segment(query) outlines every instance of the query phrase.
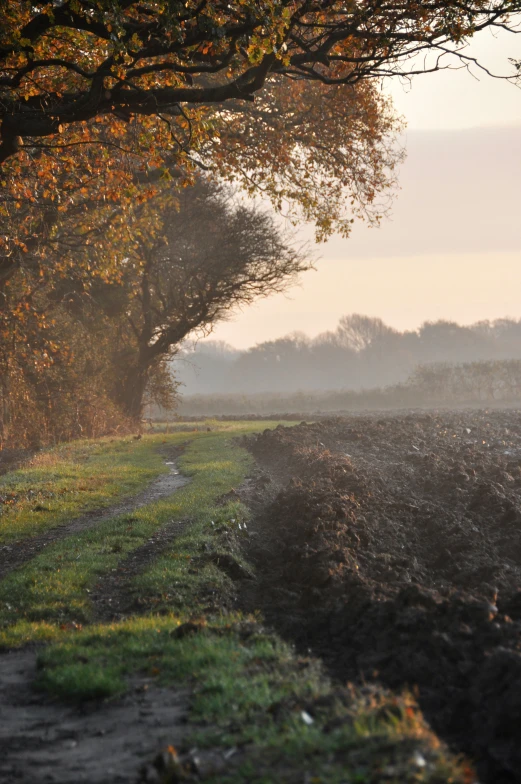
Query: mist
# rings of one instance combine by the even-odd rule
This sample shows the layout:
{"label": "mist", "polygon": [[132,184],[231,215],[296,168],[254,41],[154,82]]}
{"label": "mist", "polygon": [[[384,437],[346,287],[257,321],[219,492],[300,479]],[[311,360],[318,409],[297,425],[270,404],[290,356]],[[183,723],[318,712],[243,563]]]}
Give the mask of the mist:
{"label": "mist", "polygon": [[[408,155],[398,171],[399,184],[389,214],[384,216],[379,229],[370,229],[362,222],[355,223],[350,238],[332,237],[326,244],[315,247],[318,258],[315,271],[305,272],[288,295],[275,295],[235,314],[234,319],[215,325],[215,338],[243,348],[282,336],[297,329],[313,337],[326,330],[334,330],[340,317],[346,313],[359,312],[382,318],[387,323],[400,330],[416,329],[423,321],[449,320],[467,324],[484,319],[496,320],[505,316],[520,317],[518,292],[521,286],[521,224],[519,220],[518,187],[521,176],[521,131],[519,127],[478,128],[455,131],[408,131],[403,140]],[[298,236],[311,242],[313,234],[311,227],[301,227]],[[513,97],[518,100],[518,93],[513,89]]]}
{"label": "mist", "polygon": [[195,395],[277,393],[291,393],[302,391],[362,390],[389,386],[405,382],[419,367],[443,364],[460,364],[521,359],[521,321],[507,318],[493,321],[483,321],[467,326],[448,321],[424,322],[418,329],[400,331],[389,326],[380,319],[352,313],[341,318],[335,330],[311,338],[302,333],[293,333],[276,340],[263,342],[247,350],[240,351],[221,341],[207,341],[184,349],[172,364],[175,377],[182,385],[180,390],[183,397]]}

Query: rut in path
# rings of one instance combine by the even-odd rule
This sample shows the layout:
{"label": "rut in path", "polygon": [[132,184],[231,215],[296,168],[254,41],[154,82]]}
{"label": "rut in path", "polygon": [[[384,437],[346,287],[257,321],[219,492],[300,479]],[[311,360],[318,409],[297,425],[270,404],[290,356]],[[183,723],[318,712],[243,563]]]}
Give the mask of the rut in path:
{"label": "rut in path", "polygon": [[163,474],[137,495],[122,501],[111,507],[91,511],[65,524],[39,535],[0,548],[0,580],[4,578],[13,570],[35,557],[47,546],[68,536],[80,533],[116,516],[130,513],[173,493],[187,483],[189,479],[181,475],[178,471],[175,458],[179,456],[181,450],[177,446],[174,450],[164,451],[165,461],[170,470],[168,474]]}
{"label": "rut in path", "polygon": [[27,649],[0,654],[0,779],[3,784],[21,784],[25,782],[56,784],[110,784],[134,782],[141,765],[170,744],[179,745],[185,733],[188,708],[187,690],[158,687],[152,677],[134,676],[127,695],[107,702],[95,702],[83,707],[67,705],[34,690],[31,685],[35,675],[37,654],[35,650]]}
{"label": "rut in path", "polygon": [[168,545],[183,533],[190,521],[186,519],[173,521],[156,532],[145,544],[130,552],[127,557],[120,562],[117,568],[105,574],[100,577],[90,595],[90,599],[94,614],[94,620],[98,622],[111,622],[120,620],[139,609],[137,597],[133,594],[131,584],[133,578],[145,570],[147,566],[155,561]]}

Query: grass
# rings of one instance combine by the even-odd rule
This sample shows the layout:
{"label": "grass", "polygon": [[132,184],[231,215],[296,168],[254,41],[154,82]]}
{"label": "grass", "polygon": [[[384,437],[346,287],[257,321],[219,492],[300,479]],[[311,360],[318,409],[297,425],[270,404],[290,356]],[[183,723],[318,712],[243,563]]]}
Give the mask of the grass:
{"label": "grass", "polygon": [[[276,636],[265,631],[258,617],[245,618],[229,609],[236,586],[207,554],[224,552],[247,567],[239,549],[249,511],[229,494],[251,471],[251,457],[230,436],[266,428],[268,423],[213,423],[210,429],[142,439],[128,454],[147,465],[158,438],[174,445],[190,439],[180,461],[182,472],[191,476],[191,482],[170,497],[98,524],[95,528],[57,543],[0,583],[0,645],[11,647],[31,642],[52,642],[39,653],[38,687],[74,703],[116,698],[127,690],[130,677],[144,677],[160,684],[186,689],[191,693],[190,730],[185,750],[196,744],[202,754],[237,749],[223,770],[209,778],[216,784],[272,784],[275,780],[292,784],[368,784],[372,782],[424,782],[431,784],[470,782],[469,773],[444,750],[408,695],[395,695],[369,688],[362,692],[338,688],[330,683],[315,660],[299,656]],[[132,581],[128,589],[141,599],[142,613],[113,624],[93,624],[89,593],[96,581],[170,520],[190,519],[190,527],[152,565]],[[179,755],[171,749],[169,761],[159,773],[162,784],[172,784],[185,776],[183,747]],[[59,471],[59,461],[52,459],[52,471]]]}
{"label": "grass", "polygon": [[[104,520],[86,531],[58,541],[0,582],[0,646],[8,647],[36,640],[55,639],[67,624],[82,625],[92,620],[92,609],[89,595],[100,576],[115,568],[121,560],[143,544],[160,528],[171,521],[189,518],[193,522],[188,535],[175,542],[175,549],[169,552],[136,582],[134,589],[144,603],[152,607],[170,602],[173,598],[169,590],[178,581],[177,605],[192,613],[199,609],[212,585],[221,590],[232,587],[230,581],[211,563],[194,570],[191,561],[204,537],[205,529],[211,528],[212,515],[217,521],[238,513],[236,504],[215,507],[215,501],[241,482],[252,464],[247,452],[232,442],[226,424],[221,431],[197,432],[179,462],[180,467],[193,481],[172,496],[119,516]],[[168,436],[147,438],[140,452],[144,461],[148,461],[151,447],[156,449],[158,444],[177,445],[187,440],[185,432]],[[235,432],[250,432],[259,426],[242,424]]]}
{"label": "grass", "polygon": [[135,494],[165,470],[164,462],[156,449],[165,437],[157,436],[138,441],[131,439],[106,439],[76,442],[59,446],[41,453],[34,457],[28,466],[0,477],[0,544],[7,545],[53,528],[89,510],[105,507],[122,497]]}
{"label": "grass", "polygon": [[[40,656],[40,686],[65,699],[81,702],[87,699],[118,696],[125,690],[128,676],[139,673],[156,680],[158,685],[182,686],[192,690],[191,720],[192,732],[187,746],[195,744],[202,754],[206,751],[239,749],[237,760],[221,775],[210,780],[232,784],[309,781],[333,783],[352,782],[427,782],[431,784],[465,782],[467,772],[446,753],[424,721],[411,698],[367,689],[364,694],[353,690],[333,688],[315,660],[299,657],[275,636],[264,632],[258,622],[235,616],[192,625],[194,633],[179,637],[179,616],[138,618],[72,635],[60,645],[45,650]],[[183,761],[173,758],[172,777],[165,776],[164,782],[180,781],[173,775]]]}
{"label": "grass", "polygon": [[[247,451],[219,435],[192,441],[180,462],[181,470],[192,477],[192,482],[175,498],[182,503],[182,514],[190,518],[191,524],[187,532],[176,539],[174,547],[166,551],[134,581],[134,591],[147,600],[151,609],[167,609],[173,607],[198,613],[216,596],[221,604],[226,595],[232,592],[233,584],[213,563],[204,560],[201,555],[206,543],[213,540],[216,532],[228,528],[238,534],[238,524],[247,521],[248,510],[238,501],[216,504],[217,500],[241,483],[252,467],[253,461]],[[234,557],[240,562],[240,556],[234,550]]]}

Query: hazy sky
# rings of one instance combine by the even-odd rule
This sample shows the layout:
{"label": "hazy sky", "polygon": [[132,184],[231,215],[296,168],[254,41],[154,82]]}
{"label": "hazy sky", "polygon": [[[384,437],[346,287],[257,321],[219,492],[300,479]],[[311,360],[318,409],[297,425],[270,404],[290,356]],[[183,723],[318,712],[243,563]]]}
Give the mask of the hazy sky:
{"label": "hazy sky", "polygon": [[[356,312],[379,316],[396,328],[414,328],[423,321],[446,318],[464,323],[507,316],[521,318],[521,90],[474,69],[474,76],[463,70],[420,76],[409,86],[393,82],[383,86],[392,93],[396,108],[407,119],[407,160],[400,170],[400,189],[392,209],[392,217],[376,230],[357,225],[349,241],[336,237],[318,248],[317,271],[306,273],[288,295],[277,295],[248,308],[229,322],[217,326],[213,336],[242,348],[298,330],[311,335],[334,328],[341,315]],[[521,58],[521,37],[505,33],[494,35],[485,31],[467,51],[496,72],[509,73],[508,57]],[[301,236],[309,236],[309,229],[302,228]]]}

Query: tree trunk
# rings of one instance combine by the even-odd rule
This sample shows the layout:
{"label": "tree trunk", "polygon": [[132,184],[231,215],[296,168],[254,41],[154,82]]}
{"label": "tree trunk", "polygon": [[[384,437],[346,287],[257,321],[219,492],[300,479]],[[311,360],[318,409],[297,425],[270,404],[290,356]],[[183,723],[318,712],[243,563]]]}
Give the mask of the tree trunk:
{"label": "tree trunk", "polygon": [[9,379],[7,367],[4,365],[0,371],[0,449],[2,449],[9,436],[10,409],[9,404]]}
{"label": "tree trunk", "polygon": [[139,367],[128,368],[126,373],[119,386],[116,397],[118,404],[124,415],[138,424],[143,416],[144,398],[148,377],[148,367],[137,366]]}

